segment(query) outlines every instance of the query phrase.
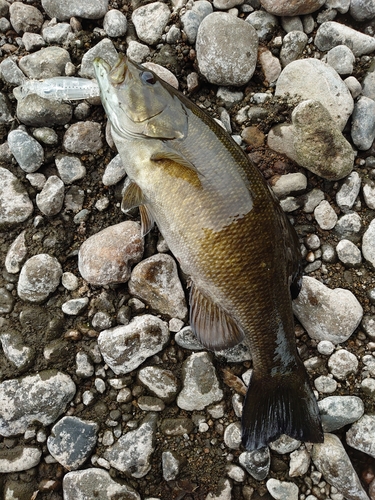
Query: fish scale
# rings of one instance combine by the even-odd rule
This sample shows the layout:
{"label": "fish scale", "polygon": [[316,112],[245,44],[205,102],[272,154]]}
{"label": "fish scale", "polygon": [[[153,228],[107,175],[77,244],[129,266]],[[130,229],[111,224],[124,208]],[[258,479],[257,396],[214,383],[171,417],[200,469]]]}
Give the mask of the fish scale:
{"label": "fish scale", "polygon": [[143,233],[148,232],[154,220],[190,283],[190,321],[194,332],[203,345],[212,350],[220,350],[235,345],[244,338],[252,353],[253,372],[245,400],[242,418],[242,441],[247,450],[260,449],[283,434],[305,441],[322,442],[323,436],[317,404],[295,344],[292,298],[298,295],[300,279],[300,256],[298,238],[268,185],[243,151],[212,118],[183,95],[141,66],[121,58],[113,69],[102,60],[96,60],[94,64],[102,101],[112,125],[112,135],[131,181],[125,192],[122,206],[124,211],[140,205]]}

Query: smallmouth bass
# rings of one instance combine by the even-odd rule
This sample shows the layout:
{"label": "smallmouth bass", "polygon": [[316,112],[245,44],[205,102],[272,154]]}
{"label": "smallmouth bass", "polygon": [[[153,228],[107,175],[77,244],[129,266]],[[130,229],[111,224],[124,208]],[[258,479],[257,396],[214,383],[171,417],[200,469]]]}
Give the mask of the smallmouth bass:
{"label": "smallmouth bass", "polygon": [[124,160],[130,182],[125,192],[122,206],[124,211],[139,206],[143,233],[147,233],[155,222],[190,283],[190,323],[197,337],[206,348],[215,351],[233,346],[245,339],[251,351],[253,366],[252,378],[245,398],[242,420],[242,440],[246,450],[260,449],[284,433],[301,441],[322,442],[323,436],[317,403],[295,345],[292,299],[298,295],[301,282],[299,246],[297,236],[268,185],[243,151],[214,120],[182,94],[161,80],[151,71],[121,57],[113,69],[101,59],[95,59],[94,65],[102,102],[111,123],[112,135],[120,155]]}

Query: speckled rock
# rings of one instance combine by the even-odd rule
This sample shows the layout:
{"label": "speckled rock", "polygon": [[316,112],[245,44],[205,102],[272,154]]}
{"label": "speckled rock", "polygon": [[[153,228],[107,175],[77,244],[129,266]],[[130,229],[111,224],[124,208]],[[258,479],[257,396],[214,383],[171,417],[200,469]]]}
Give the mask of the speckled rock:
{"label": "speckled rock", "polygon": [[373,219],[368,227],[365,232],[362,239],[362,253],[364,258],[375,268],[375,219]]}
{"label": "speckled rock", "polygon": [[352,117],[352,125],[351,132],[352,140],[359,150],[368,150],[371,146],[375,138],[375,102],[371,99],[365,96],[361,96],[356,103]]}
{"label": "speckled rock", "polygon": [[346,438],[347,442],[350,446],[367,454],[375,458],[375,442],[374,438],[375,428],[375,416],[366,414],[359,420],[353,424],[346,434]]}
{"label": "speckled rock", "polygon": [[[218,85],[231,85],[238,86],[243,85],[249,81],[254,73],[257,59],[258,39],[255,29],[248,23],[240,19],[223,12],[215,12],[205,17],[199,27],[196,43],[197,60],[199,68],[201,72],[209,82]],[[235,31],[236,33],[235,39],[230,35]]]}
{"label": "speckled rock", "polygon": [[155,366],[149,366],[139,370],[138,375],[139,380],[150,392],[159,398],[168,403],[174,400],[178,391],[178,381],[172,371]]}
{"label": "speckled rock", "polygon": [[18,129],[11,131],[8,135],[8,143],[10,150],[14,156],[22,170],[29,173],[37,171],[43,163],[44,159],[44,153],[43,148],[40,143],[23,130]]}
{"label": "speckled rock", "polygon": [[339,75],[350,75],[353,71],[355,61],[355,57],[353,53],[350,48],[345,45],[338,45],[330,50],[326,55],[323,60],[325,62],[335,69]]}
{"label": "speckled rock", "polygon": [[308,36],[302,31],[291,31],[287,33],[283,39],[282,47],[280,53],[280,60],[283,67],[287,66],[290,63],[300,58],[304,50],[308,40]]}
{"label": "speckled rock", "polygon": [[256,10],[250,13],[246,20],[248,22],[254,27],[257,33],[260,40],[268,41],[279,26],[278,18],[267,12],[262,10]]}
{"label": "speckled rock", "polygon": [[243,452],[239,457],[239,462],[241,466],[245,468],[248,473],[255,479],[258,481],[262,481],[266,478],[268,474],[270,469],[271,459],[270,452],[268,447],[266,447],[250,452]]}
{"label": "speckled rock", "polygon": [[8,273],[14,274],[20,272],[21,266],[25,259],[27,254],[27,250],[25,242],[25,235],[26,231],[24,230],[19,234],[10,246],[7,253],[5,260],[5,267]]}
{"label": "speckled rock", "polygon": [[47,180],[43,187],[42,191],[36,195],[36,203],[39,209],[44,215],[49,216],[53,216],[58,214],[61,210],[63,205],[64,199],[64,184],[62,180],[55,175],[51,175]]}
{"label": "speckled rock", "polygon": [[31,94],[23,98],[18,100],[16,110],[17,118],[25,125],[34,127],[60,125],[64,125],[70,121],[72,117],[72,106],[68,103],[45,99],[35,94]]}
{"label": "speckled rock", "polygon": [[294,483],[287,481],[281,481],[270,477],[266,483],[267,490],[269,491],[272,497],[276,500],[298,500],[299,496],[299,490],[298,486]]}
{"label": "speckled rock", "polygon": [[11,4],[9,9],[10,17],[10,21],[14,30],[19,34],[23,34],[25,32],[38,33],[43,23],[43,16],[41,12],[36,7],[19,2],[14,2],[16,3]]}
{"label": "speckled rock", "polygon": [[64,20],[68,20],[72,17],[80,17],[84,19],[99,19],[104,16],[108,9],[108,0],[85,0],[85,2],[62,2],[58,0],[42,0],[42,5],[44,9],[51,18],[56,18],[62,21]]}
{"label": "speckled rock", "polygon": [[110,186],[116,184],[126,176],[126,171],[123,165],[122,160],[118,153],[107,165],[105,171],[103,175],[102,181],[105,186]]}
{"label": "speckled rock", "polygon": [[296,16],[300,15],[307,14],[317,11],[325,2],[324,0],[295,0],[291,2],[287,0],[261,0],[261,4],[264,9],[268,12],[274,15],[281,16]]}
{"label": "speckled rock", "polygon": [[92,153],[98,151],[102,146],[101,126],[98,122],[87,121],[85,122],[78,122],[71,125],[65,133],[63,140],[63,145],[66,151],[72,153],[81,153],[88,152]]}
{"label": "speckled rock", "polygon": [[147,44],[152,45],[156,44],[160,39],[165,27],[169,20],[171,14],[169,8],[165,3],[159,2],[153,2],[139,7],[133,11],[132,17],[132,21],[135,27],[139,39]]}
{"label": "speckled rock", "polygon": [[185,297],[180,280],[178,276],[177,266],[173,258],[166,254],[156,254],[144,260],[135,266],[131,274],[129,282],[129,289],[130,293],[148,304],[150,308],[160,314],[166,315],[172,318],[175,317],[185,321],[187,314],[187,309]]}
{"label": "speckled rock", "polygon": [[319,281],[310,277],[304,276],[302,289],[297,299],[293,301],[293,310],[295,315],[307,331],[310,337],[317,340],[330,340],[333,344],[337,344],[346,341],[352,334],[359,324],[362,318],[363,310],[360,304],[354,295],[348,290],[337,288],[332,290]]}
{"label": "speckled rock", "polygon": [[145,314],[147,315],[136,316],[128,325],[118,326],[101,332],[98,338],[98,346],[105,361],[116,374],[124,374],[132,371],[144,362],[148,357],[152,356],[163,349],[169,339],[169,331],[166,323],[157,317]]}
{"label": "speckled rock", "polygon": [[37,254],[26,261],[21,270],[17,288],[17,292],[20,299],[35,303],[39,303],[45,300],[55,291],[59,284],[62,273],[61,265],[57,259],[47,254]]}
{"label": "speckled rock", "polygon": [[[76,390],[75,385],[69,376],[56,370],[41,371],[39,374],[5,381],[0,384],[0,400],[8,402],[7,404],[0,407],[0,435],[5,436],[12,436],[24,433],[29,425],[35,422],[39,422],[44,425],[48,425],[54,422],[65,410],[67,404],[73,399]],[[54,404],[50,405],[53,397]]]}
{"label": "speckled rock", "polygon": [[86,169],[78,157],[68,156],[62,155],[55,159],[55,163],[62,181],[66,184],[70,184],[74,182],[83,178],[86,174]]}
{"label": "speckled rock", "polygon": [[4,228],[18,224],[29,218],[33,211],[33,205],[25,189],[19,180],[7,169],[0,167],[0,198],[2,201],[0,205],[0,228]]}
{"label": "speckled rock", "polygon": [[42,452],[40,448],[35,446],[17,446],[10,449],[5,448],[0,451],[0,473],[5,474],[3,473],[21,472],[32,468],[38,465],[42,456]]}
{"label": "speckled rock", "polygon": [[181,20],[184,32],[185,32],[188,39],[189,43],[193,44],[195,43],[199,26],[205,17],[213,12],[213,8],[211,3],[206,0],[197,0],[192,4],[191,9],[188,10],[181,16]]}
{"label": "speckled rock", "polygon": [[347,213],[353,206],[356,200],[360,190],[361,184],[361,179],[359,175],[356,171],[353,171],[345,180],[342,184],[336,195],[336,201],[342,212]]}
{"label": "speckled rock", "polygon": [[332,207],[327,200],[322,200],[319,204],[314,210],[314,214],[315,218],[321,229],[328,230],[332,229],[335,225],[338,219],[337,215]]}
{"label": "speckled rock", "polygon": [[51,46],[40,50],[31,54],[23,56],[19,61],[19,66],[26,76],[32,79],[42,79],[65,75],[65,67],[67,63],[71,62],[69,52],[61,47]]}
{"label": "speckled rock", "polygon": [[81,245],[78,256],[78,264],[81,275],[85,280],[94,285],[102,285],[118,283],[125,283],[130,278],[130,269],[132,265],[141,260],[143,252],[143,240],[141,236],[139,223],[131,221],[126,221],[109,227],[90,237]]}
{"label": "speckled rock", "polygon": [[95,78],[95,73],[93,65],[93,62],[96,57],[102,57],[106,62],[112,66],[114,66],[118,58],[118,54],[116,50],[112,41],[107,38],[105,38],[99,42],[86,52],[84,54],[82,58],[81,66],[79,71],[79,75],[84,78]]}
{"label": "speckled rock", "polygon": [[355,56],[359,56],[373,52],[375,48],[375,40],[374,38],[335,21],[329,21],[321,24],[317,31],[314,42],[317,48],[322,51],[327,51],[338,45],[347,45],[352,51]]}
{"label": "speckled rock", "polygon": [[106,32],[109,37],[116,37],[125,36],[127,29],[127,20],[125,15],[120,11],[116,9],[112,9],[107,12],[104,17],[103,22],[103,28]]}
{"label": "speckled rock", "polygon": [[339,429],[360,419],[364,412],[364,405],[361,399],[356,396],[330,396],[323,399],[318,402],[319,411],[321,416],[323,429],[326,432],[331,432]]}
{"label": "speckled rock", "polygon": [[339,380],[346,380],[350,374],[355,373],[358,369],[358,360],[356,356],[352,353],[344,349],[340,349],[331,355],[328,361],[328,367],[330,371],[335,378]]}

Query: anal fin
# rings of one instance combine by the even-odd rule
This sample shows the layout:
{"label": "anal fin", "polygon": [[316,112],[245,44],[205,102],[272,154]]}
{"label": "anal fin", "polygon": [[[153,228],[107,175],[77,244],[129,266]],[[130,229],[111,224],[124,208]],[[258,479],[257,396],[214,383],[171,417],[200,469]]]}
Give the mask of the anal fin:
{"label": "anal fin", "polygon": [[141,233],[143,237],[150,232],[154,224],[154,219],[150,211],[146,205],[140,205],[139,208],[141,219]]}
{"label": "anal fin", "polygon": [[212,351],[217,351],[229,348],[235,346],[244,338],[244,334],[234,319],[225,311],[219,306],[215,304],[204,296],[192,282],[190,293],[190,322],[194,333],[203,346]]}

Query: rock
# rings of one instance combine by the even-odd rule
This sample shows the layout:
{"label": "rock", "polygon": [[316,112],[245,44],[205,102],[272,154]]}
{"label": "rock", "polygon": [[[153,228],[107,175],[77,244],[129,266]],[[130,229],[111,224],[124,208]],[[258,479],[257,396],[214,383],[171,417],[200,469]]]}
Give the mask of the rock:
{"label": "rock", "polygon": [[20,168],[26,172],[34,172],[40,168],[44,161],[44,154],[43,147],[32,137],[24,131],[20,129],[12,130],[8,135],[8,145]]}
{"label": "rock", "polygon": [[279,59],[273,55],[271,51],[263,48],[262,50],[259,50],[259,56],[258,56],[260,64],[261,64],[265,79],[269,84],[276,82],[281,72],[281,65]]}
{"label": "rock", "polygon": [[52,20],[50,25],[45,27],[42,31],[43,37],[45,41],[49,44],[63,44],[68,38],[72,33],[72,29],[69,23],[64,23],[52,24]]}
{"label": "rock", "polygon": [[270,449],[280,454],[285,454],[290,453],[298,448],[301,444],[301,442],[295,439],[283,434],[279,438],[269,444]]}
{"label": "rock", "polygon": [[167,481],[171,481],[176,479],[179,474],[181,465],[181,461],[175,452],[167,451],[162,453],[162,460],[163,478]]}
{"label": "rock", "polygon": [[295,16],[300,15],[309,14],[318,10],[325,2],[324,0],[296,0],[292,2],[285,0],[261,0],[261,4],[264,9],[269,13],[278,16]]}
{"label": "rock", "polygon": [[33,211],[33,205],[25,189],[19,180],[7,169],[0,167],[0,197],[1,201],[0,208],[0,228],[2,229],[21,223],[29,218]]}
{"label": "rock", "polygon": [[337,381],[332,378],[331,377],[322,375],[322,376],[317,377],[314,381],[314,385],[316,389],[319,393],[328,394],[335,392],[337,388]]}
{"label": "rock", "polygon": [[190,44],[194,44],[195,43],[199,26],[205,17],[213,12],[212,4],[206,0],[196,0],[193,4],[190,10],[187,10],[181,17],[182,26]]}
{"label": "rock", "polygon": [[363,96],[358,99],[355,105],[352,117],[352,121],[351,136],[354,143],[360,150],[368,150],[371,146],[375,138],[375,102],[367,97]]}
{"label": "rock", "polygon": [[286,34],[283,40],[282,47],[280,53],[280,60],[283,67],[287,66],[290,62],[300,59],[304,50],[308,40],[308,36],[302,31],[291,31]]}
{"label": "rock", "polygon": [[72,117],[72,106],[66,103],[42,98],[35,94],[31,94],[22,99],[18,100],[16,113],[19,120],[25,125],[35,127],[45,126],[64,125],[70,121]]}
{"label": "rock", "polygon": [[366,204],[368,208],[373,209],[375,209],[375,185],[373,181],[366,179],[365,180],[363,188],[363,197]]}
{"label": "rock", "polygon": [[35,303],[39,303],[45,300],[55,291],[59,284],[62,273],[61,265],[57,259],[47,254],[37,254],[26,261],[21,270],[18,283],[17,292],[20,299]]}
{"label": "rock", "polygon": [[290,455],[289,472],[289,477],[299,477],[304,475],[308,471],[310,464],[310,456],[307,450],[305,448],[293,451]]}
{"label": "rock", "polygon": [[123,179],[126,175],[126,171],[123,165],[122,160],[118,153],[107,165],[103,176],[102,181],[105,186],[110,186],[116,184]]}
{"label": "rock", "polygon": [[369,36],[342,24],[333,21],[329,21],[321,24],[317,31],[314,43],[318,49],[325,52],[339,45],[345,45],[349,47],[355,56],[359,56],[372,53],[375,48],[375,40],[373,37]]}
{"label": "rock", "polygon": [[373,219],[364,234],[362,240],[362,253],[365,260],[369,262],[375,268],[375,219]]}
{"label": "rock", "polygon": [[43,23],[43,15],[37,8],[30,5],[27,5],[21,2],[16,2],[10,5],[9,11],[10,15],[10,21],[14,30],[21,35],[25,32],[38,33]]}
{"label": "rock", "polygon": [[62,311],[66,314],[72,316],[76,316],[80,314],[87,306],[89,302],[88,296],[83,298],[71,299],[62,304]]}
{"label": "rock", "polygon": [[61,21],[68,20],[73,17],[77,17],[85,19],[99,19],[103,17],[108,10],[108,0],[87,0],[84,2],[75,2],[75,1],[64,3],[58,0],[42,0],[42,6],[50,18],[56,18]]}
{"label": "rock", "polygon": [[210,405],[219,401],[223,398],[223,393],[220,388],[215,369],[212,363],[210,355],[206,352],[196,353],[189,356],[183,363],[183,388],[177,399],[177,404],[180,408],[188,411],[201,410]]}
{"label": "rock", "polygon": [[339,380],[346,380],[349,374],[355,373],[358,369],[358,360],[356,356],[348,351],[344,349],[340,349],[331,355],[328,361],[328,367],[330,371],[335,378]]}
{"label": "rock", "polygon": [[159,398],[168,403],[172,402],[176,397],[178,390],[178,381],[174,374],[169,370],[163,369],[156,366],[150,366],[140,369],[137,376],[139,380],[150,392]]}
{"label": "rock", "polygon": [[375,16],[375,3],[371,0],[351,0],[350,5],[350,14],[355,20],[360,22],[365,21],[372,20]]}
{"label": "rock", "polygon": [[127,282],[130,277],[130,270],[131,266],[142,258],[143,252],[143,240],[141,236],[139,223],[131,221],[127,221],[111,226],[88,238],[80,247],[78,257],[78,265],[81,275],[85,280],[94,285],[103,285]]}
{"label": "rock", "polygon": [[23,230],[17,237],[10,246],[7,253],[5,260],[5,267],[8,273],[14,274],[20,272],[21,266],[25,259],[27,254],[27,249],[25,241],[25,236],[26,230]]}
{"label": "rock", "polygon": [[339,259],[343,264],[349,267],[356,267],[360,265],[362,261],[361,251],[355,244],[350,241],[346,239],[342,239],[336,247],[336,251]]}
{"label": "rock", "polygon": [[157,420],[157,414],[151,413],[144,418],[137,430],[129,431],[123,436],[111,447],[105,452],[104,456],[108,461],[112,467],[135,478],[140,478],[145,476],[151,468],[150,460],[154,449],[154,444]]}
{"label": "rock", "polygon": [[287,93],[293,96],[298,96],[303,100],[315,100],[320,102],[328,111],[339,129],[342,130],[353,110],[353,99],[347,87],[343,82],[335,70],[317,59],[307,58],[294,61],[287,65],[281,73],[276,85],[275,96],[286,96]]}
{"label": "rock", "polygon": [[194,425],[192,421],[188,418],[180,418],[182,417],[173,419],[171,418],[166,418],[161,422],[160,431],[167,436],[182,436],[185,434],[189,434],[194,430]]}
{"label": "rock", "polygon": [[[24,345],[24,343],[21,335],[15,332],[9,333],[5,332],[0,334],[0,340],[3,351],[6,358],[14,365],[19,369],[23,370],[29,367],[35,356],[35,352],[34,349],[28,346]],[[3,311],[6,312],[11,312],[9,311]]]}
{"label": "rock", "polygon": [[346,452],[339,438],[332,434],[326,433],[324,443],[318,443],[313,445],[311,457],[317,470],[323,474],[324,478],[330,485],[335,487],[345,498],[352,500],[369,500],[365,492]]}
{"label": "rock", "polygon": [[240,422],[235,422],[230,424],[226,427],[226,428],[224,432],[224,442],[228,448],[232,449],[237,450],[240,448],[242,440],[241,433],[241,426]]}
{"label": "rock", "polygon": [[104,59],[109,65],[113,67],[116,63],[118,58],[118,54],[112,41],[107,38],[105,38],[102,40],[93,47],[83,54],[81,63],[81,67],[79,71],[79,75],[84,78],[95,78],[95,73],[93,65],[93,62],[96,57],[100,57]]}
{"label": "rock", "polygon": [[336,127],[334,121],[322,103],[317,100],[306,100],[299,104],[294,110],[292,114],[292,121],[295,133],[294,146],[298,163],[314,173],[328,180],[339,180],[351,173],[353,168],[355,155],[353,150],[350,144]]}
{"label": "rock", "polygon": [[170,17],[171,12],[166,4],[161,2],[152,2],[152,3],[139,7],[133,11],[132,17],[132,21],[135,27],[139,39],[149,45],[153,45],[159,42]]}
{"label": "rock", "polygon": [[24,74],[20,69],[15,61],[11,56],[7,58],[2,60],[0,64],[0,75],[3,80],[11,85],[16,86],[22,85],[27,79]]}
{"label": "rock", "polygon": [[244,482],[246,479],[246,474],[244,470],[240,467],[233,464],[229,464],[226,469],[228,477],[232,479],[237,482]]}
{"label": "rock", "polygon": [[61,47],[51,46],[40,50],[31,54],[23,56],[19,61],[19,66],[26,76],[32,79],[44,79],[57,76],[61,76],[65,74],[65,67],[68,62],[71,62],[69,52]]}
{"label": "rock", "polygon": [[96,152],[102,147],[101,126],[98,122],[87,121],[85,122],[78,122],[71,125],[65,133],[63,140],[63,146],[67,152],[81,154],[85,152]]}
{"label": "rock", "polygon": [[279,26],[278,19],[271,14],[265,11],[257,10],[249,14],[245,22],[249,22],[255,29],[258,35],[259,40],[268,41]]}
{"label": "rock", "polygon": [[320,202],[324,200],[324,193],[319,189],[315,188],[309,192],[305,195],[305,203],[303,211],[307,213],[312,213],[315,209],[320,203]]}
{"label": "rock", "polygon": [[266,484],[267,489],[273,498],[277,500],[298,500],[299,496],[299,489],[297,485],[293,483],[286,481],[281,481],[273,478],[269,478]]}
{"label": "rock", "polygon": [[26,50],[29,52],[33,52],[40,49],[40,48],[45,47],[46,44],[42,36],[38,34],[34,33],[30,33],[26,32],[22,37],[22,40]]}
{"label": "rock", "polygon": [[272,188],[275,194],[279,197],[283,197],[293,193],[293,194],[302,192],[306,189],[307,185],[307,179],[305,175],[301,173],[293,173],[289,174],[285,174],[278,177],[272,184]]}
{"label": "rock", "polygon": [[335,69],[339,75],[344,75],[353,73],[353,68],[355,61],[355,57],[353,53],[350,48],[345,45],[338,45],[330,50],[328,52],[323,60],[325,62]]}
{"label": "rock", "polygon": [[363,415],[359,420],[352,425],[346,434],[346,440],[348,445],[369,455],[372,457],[375,457],[375,443],[374,439],[375,423],[375,415]]}
{"label": "rock", "polygon": [[4,124],[12,122],[15,119],[13,118],[11,110],[9,106],[9,102],[6,97],[4,93],[0,93],[0,124]]}
{"label": "rock", "polygon": [[62,181],[66,184],[70,184],[74,182],[83,178],[86,174],[86,170],[84,166],[81,162],[79,158],[70,156],[61,156],[55,159],[55,163]]}
{"label": "rock", "polygon": [[362,92],[362,87],[359,81],[353,76],[350,76],[345,79],[344,80],[345,85],[346,84],[354,99],[359,96]]}
{"label": "rock", "polygon": [[9,449],[3,448],[5,449],[0,450],[0,473],[4,474],[24,471],[32,468],[38,465],[40,461],[42,455],[42,451],[38,447],[32,446],[16,446],[15,448]]}
{"label": "rock", "polygon": [[[221,12],[214,12],[203,19],[199,27],[197,36],[196,45],[197,60],[200,71],[209,82],[218,85],[229,85],[240,86],[246,84],[251,78],[255,70],[258,46],[258,38],[255,29],[248,23],[227,13]],[[236,38],[230,36],[234,31],[236,34]]]}
{"label": "rock", "polygon": [[339,219],[335,226],[335,231],[342,237],[350,239],[357,238],[358,233],[361,231],[362,224],[360,216],[356,213],[348,213]]}
{"label": "rock", "polygon": [[186,326],[186,327],[177,332],[175,336],[175,342],[181,347],[185,349],[193,350],[197,350],[199,351],[204,349],[203,345],[198,341],[190,326]]}
{"label": "rock", "polygon": [[356,329],[362,318],[363,310],[359,302],[350,291],[339,288],[332,290],[325,286],[324,284],[313,278],[304,276],[303,281],[302,289],[296,300],[293,301],[293,310],[295,315],[302,324],[311,338],[319,341],[324,340],[329,340],[335,345],[346,341]]}
{"label": "rock", "polygon": [[175,75],[170,71],[166,68],[163,67],[158,64],[157,64],[150,62],[146,62],[142,65],[152,71],[164,81],[166,82],[173,87],[177,89],[179,88],[179,83]]}
{"label": "rock", "polygon": [[133,270],[128,284],[130,293],[148,304],[150,308],[159,314],[167,315],[172,318],[175,317],[185,321],[187,315],[187,309],[184,292],[178,275],[176,263],[172,257],[166,254],[156,254],[144,260],[135,266]]}
{"label": "rock", "polygon": [[64,184],[62,180],[55,175],[51,175],[53,176],[49,177],[43,187],[42,191],[36,195],[36,203],[39,209],[44,215],[48,216],[52,216],[56,215],[61,211],[64,201]]}
{"label": "rock", "polygon": [[239,462],[241,466],[245,468],[248,473],[257,481],[262,481],[266,478],[268,474],[270,469],[271,459],[269,450],[268,446],[260,449],[249,452],[247,451],[242,453],[239,457]]}
{"label": "rock", "polygon": [[103,22],[103,28],[109,37],[120,37],[125,35],[127,30],[127,20],[125,15],[120,11],[116,9],[112,9],[107,12],[104,17]]}
{"label": "rock", "polygon": [[328,230],[332,229],[335,225],[338,219],[336,214],[334,210],[331,206],[328,201],[324,200],[315,208],[314,213],[315,218],[321,229]]}
{"label": "rock", "polygon": [[150,50],[149,47],[136,41],[133,40],[129,42],[126,54],[128,58],[138,63],[143,63],[150,54]]}
{"label": "rock", "polygon": [[166,323],[155,316],[147,315],[141,315],[134,318],[128,325],[118,326],[101,332],[98,338],[98,346],[105,361],[117,375],[122,374],[129,373],[143,363],[145,359],[161,351],[169,340],[169,331]]}
{"label": "rock", "polygon": [[281,19],[281,25],[284,30],[287,34],[291,33],[293,31],[299,32],[303,32],[304,31],[302,19],[298,16],[283,16]]}
{"label": "rock", "polygon": [[[43,425],[49,425],[55,421],[65,410],[68,403],[73,399],[76,390],[75,385],[69,376],[56,370],[40,371],[37,375],[32,375],[16,379],[12,379],[5,381],[0,384],[0,399],[7,402],[6,406],[0,407],[0,435],[5,436],[13,436],[24,433],[29,425],[39,422]],[[50,405],[52,399],[54,404]]]}
{"label": "rock", "polygon": [[375,71],[369,71],[365,76],[362,83],[362,95],[368,97],[372,99],[375,99]]}
{"label": "rock", "polygon": [[321,416],[323,429],[326,432],[331,432],[340,429],[345,426],[354,422],[361,418],[364,412],[364,405],[361,399],[355,396],[329,396],[318,402],[319,411]]}
{"label": "rock", "polygon": [[68,470],[75,470],[85,463],[95,448],[97,439],[96,434],[98,430],[98,424],[86,421],[76,417],[66,416],[53,426],[50,435],[47,440],[47,446],[48,450],[55,459]]}
{"label": "rock", "polygon": [[86,500],[95,498],[95,500],[111,500],[116,498],[130,500],[141,500],[140,495],[123,481],[120,482],[111,478],[110,474],[106,471],[100,468],[95,467],[79,471],[68,472],[63,479],[63,495],[65,500]]}
{"label": "rock", "polygon": [[345,180],[342,184],[336,195],[336,202],[342,211],[342,212],[347,213],[353,206],[356,200],[360,190],[361,184],[361,179],[357,172],[353,171]]}

